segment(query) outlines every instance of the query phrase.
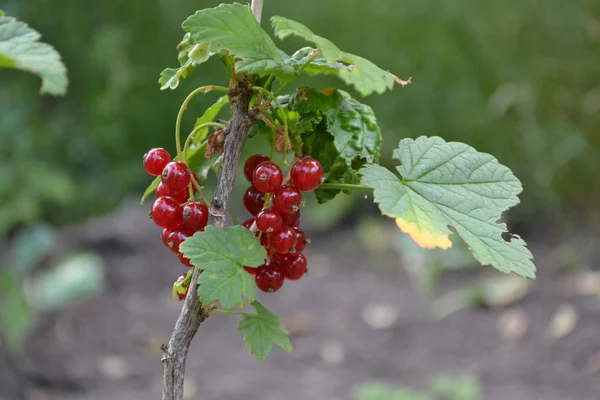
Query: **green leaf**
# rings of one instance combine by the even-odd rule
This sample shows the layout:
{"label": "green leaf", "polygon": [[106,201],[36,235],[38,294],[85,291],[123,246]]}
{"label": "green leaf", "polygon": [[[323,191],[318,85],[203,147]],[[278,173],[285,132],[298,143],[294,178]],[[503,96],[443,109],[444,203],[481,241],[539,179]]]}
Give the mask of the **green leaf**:
{"label": "green leaf", "polygon": [[219,300],[223,309],[231,308],[242,303],[242,296],[246,296],[249,302],[254,301],[256,294],[256,285],[252,276],[243,269],[244,266],[257,267],[265,262],[266,252],[256,237],[247,229],[241,226],[234,226],[222,229],[211,226],[207,226],[204,232],[197,232],[181,244],[180,248],[184,255],[191,260],[192,264],[203,271],[199,279],[200,286],[198,293],[201,300],[206,303]]}
{"label": "green leaf", "polygon": [[476,400],[481,398],[483,390],[480,380],[475,376],[466,374],[461,376],[439,375],[434,378],[431,383],[431,387],[433,392],[450,400]]}
{"label": "green leaf", "polygon": [[[275,16],[271,20],[276,35],[281,39],[294,35],[302,38],[316,45],[324,59],[316,59],[308,70],[311,74],[322,73],[330,73],[336,75],[349,85],[353,86],[361,95],[365,96],[375,93],[381,94],[394,87],[394,81],[403,85],[407,83],[402,81],[392,74],[380,68],[370,61],[350,53],[343,52],[329,40],[315,34],[304,25],[292,20],[283,17]],[[292,59],[289,64],[298,65],[297,60]],[[301,49],[304,53],[306,50]]]}
{"label": "green leaf", "polygon": [[256,314],[245,313],[240,321],[238,325],[238,331],[244,333],[244,341],[246,346],[257,359],[262,360],[266,358],[270,352],[274,344],[288,352],[292,352],[292,345],[286,331],[280,327],[280,318],[264,307],[261,303],[255,301],[250,304],[256,311]]}
{"label": "green leaf", "polygon": [[535,278],[535,267],[532,261],[533,256],[519,236],[513,234],[508,242],[501,237],[506,231],[506,224],[497,222],[503,212],[519,203],[517,195],[522,191],[521,183],[508,168],[502,165],[491,155],[479,152],[464,143],[446,142],[440,137],[421,137],[417,139],[403,139],[394,153],[394,158],[400,160],[401,165],[397,169],[402,179],[380,165],[368,164],[359,171],[363,184],[375,189],[374,196],[383,214],[395,218],[398,226],[423,248],[449,248],[452,244],[448,237],[451,232],[447,226],[452,226],[473,252],[474,257],[483,265],[489,264],[506,273],[512,272],[527,278]]}
{"label": "green leaf", "polygon": [[181,73],[181,69],[171,68],[166,68],[161,72],[160,77],[158,81],[161,86],[160,90],[171,89],[175,89],[179,84],[179,77]]}
{"label": "green leaf", "polygon": [[20,69],[36,74],[42,79],[41,94],[47,93],[53,95],[65,95],[68,84],[65,66],[58,52],[50,45],[39,41],[41,35],[26,24],[11,17],[0,16],[0,67]]}
{"label": "green leaf", "polygon": [[46,270],[33,281],[33,298],[36,308],[46,311],[57,310],[67,306],[77,301],[96,295],[102,291],[104,283],[104,265],[100,257],[93,253],[73,254],[52,268]]}
{"label": "green leaf", "polygon": [[16,353],[24,342],[27,333],[33,324],[35,317],[35,313],[28,300],[23,286],[23,282],[16,274],[11,271],[0,271],[0,339],[2,339],[3,344],[10,353]]}
{"label": "green leaf", "polygon": [[434,400],[432,397],[426,394],[417,392],[407,388],[398,388],[382,383],[366,383],[358,386],[353,390],[353,398],[356,400]]}
{"label": "green leaf", "polygon": [[214,54],[227,51],[236,59],[236,71],[264,76],[273,73],[277,76],[284,77],[296,74],[291,66],[285,64],[285,54],[276,45],[256,20],[251,11],[249,6],[237,3],[232,4],[222,4],[214,8],[200,10],[185,20],[182,25],[183,29],[188,32],[193,43],[207,45],[210,52]]}

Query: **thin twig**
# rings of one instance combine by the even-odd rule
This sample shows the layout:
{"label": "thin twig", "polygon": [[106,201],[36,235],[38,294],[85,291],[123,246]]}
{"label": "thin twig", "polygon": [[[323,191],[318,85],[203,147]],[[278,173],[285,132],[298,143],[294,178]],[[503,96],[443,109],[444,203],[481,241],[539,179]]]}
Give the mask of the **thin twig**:
{"label": "thin twig", "polygon": [[264,0],[252,0],[251,9],[254,16],[259,23],[261,22],[262,11],[263,7]]}

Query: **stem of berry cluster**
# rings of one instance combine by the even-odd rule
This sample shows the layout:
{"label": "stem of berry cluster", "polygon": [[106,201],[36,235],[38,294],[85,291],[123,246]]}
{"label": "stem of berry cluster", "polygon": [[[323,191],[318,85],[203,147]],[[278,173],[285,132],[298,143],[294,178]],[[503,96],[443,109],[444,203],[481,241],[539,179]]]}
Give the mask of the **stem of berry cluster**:
{"label": "stem of berry cluster", "polygon": [[[247,138],[252,120],[249,107],[253,92],[253,83],[248,76],[234,76],[230,83],[229,92],[232,108],[231,128],[225,138],[223,160],[215,193],[209,208],[209,215],[208,224],[222,228],[224,227],[227,207],[232,194],[235,178],[243,148]],[[163,385],[162,400],[183,400],[184,392],[185,368],[189,347],[201,324],[216,308],[215,304],[202,304],[197,293],[197,282],[201,271],[195,267],[190,283],[190,289],[181,310],[168,344],[161,345],[163,369]],[[260,14],[262,10],[263,0],[253,0],[251,6],[254,14],[260,23]],[[178,115],[178,129],[181,120]],[[181,152],[180,145],[177,153]]]}

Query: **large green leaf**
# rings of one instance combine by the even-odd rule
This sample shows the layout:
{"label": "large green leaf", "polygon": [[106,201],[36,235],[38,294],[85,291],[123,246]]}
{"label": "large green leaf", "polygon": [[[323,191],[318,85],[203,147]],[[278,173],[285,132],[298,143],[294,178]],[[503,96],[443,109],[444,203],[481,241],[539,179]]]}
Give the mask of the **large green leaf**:
{"label": "large green leaf", "polygon": [[231,308],[242,303],[242,297],[246,296],[249,302],[255,301],[256,293],[256,285],[252,276],[243,269],[244,266],[257,267],[265,263],[266,251],[260,244],[258,239],[247,229],[241,226],[234,226],[224,229],[207,226],[204,232],[197,232],[191,237],[185,240],[180,247],[184,255],[191,260],[192,264],[203,271],[199,279],[199,297],[204,302],[220,301],[223,308]]}
{"label": "large green leaf", "polygon": [[[324,59],[315,59],[307,68],[309,73],[329,73],[334,74],[353,87],[362,95],[366,96],[374,93],[380,94],[392,89],[395,83],[406,84],[394,75],[380,68],[369,60],[341,50],[329,40],[313,33],[310,29],[298,22],[279,16],[274,16],[271,20],[276,35],[282,39],[292,35],[300,37],[315,44],[320,52]],[[289,64],[298,65],[297,59],[292,58]],[[304,62],[308,60],[305,55]]]}
{"label": "large green leaf", "polygon": [[66,68],[62,61],[59,53],[50,45],[39,41],[41,35],[26,24],[11,17],[0,16],[0,67],[19,69],[37,74],[42,80],[41,93],[47,93],[53,95],[65,95],[68,84],[66,72]]}
{"label": "large green leaf", "polygon": [[385,215],[395,218],[397,225],[423,248],[449,248],[452,244],[448,237],[451,232],[447,226],[452,226],[470,248],[475,258],[484,265],[490,264],[504,273],[512,272],[527,278],[535,278],[535,267],[532,261],[533,256],[522,239],[515,234],[505,241],[502,236],[506,231],[506,224],[497,222],[504,211],[519,203],[518,195],[522,190],[521,183],[508,168],[502,165],[491,155],[479,152],[464,143],[446,142],[440,137],[421,137],[417,139],[403,139],[393,154],[402,164],[397,168],[401,178],[383,167],[373,164],[366,165],[359,171],[364,185],[374,188],[375,201]]}
{"label": "large green leaf", "polygon": [[250,304],[256,310],[256,314],[245,313],[239,323],[238,330],[244,334],[244,341],[246,346],[257,359],[262,360],[266,358],[270,352],[274,343],[288,352],[292,352],[292,346],[288,335],[286,331],[280,327],[280,321],[279,317],[272,313],[260,303],[256,301]]}

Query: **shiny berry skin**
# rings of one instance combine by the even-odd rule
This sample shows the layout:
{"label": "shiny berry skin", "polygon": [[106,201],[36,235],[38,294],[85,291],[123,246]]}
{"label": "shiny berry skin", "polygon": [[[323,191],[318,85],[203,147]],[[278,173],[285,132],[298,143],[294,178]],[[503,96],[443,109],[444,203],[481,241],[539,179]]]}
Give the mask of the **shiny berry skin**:
{"label": "shiny berry skin", "polygon": [[287,226],[282,226],[279,231],[275,232],[270,235],[270,246],[276,253],[285,254],[289,252],[296,244],[296,235],[295,231],[291,228]]}
{"label": "shiny berry skin", "polygon": [[256,218],[256,222],[257,228],[261,231],[269,233],[279,230],[282,225],[282,219],[280,215],[277,211],[273,210],[263,210],[258,213]]}
{"label": "shiny berry skin", "polygon": [[254,186],[250,186],[244,194],[243,198],[243,202],[246,209],[251,215],[256,216],[260,210],[262,210],[265,201],[265,197],[264,193],[260,191]]}
{"label": "shiny berry skin", "polygon": [[172,231],[172,229],[163,228],[161,234],[161,241],[162,241],[164,245],[168,247],[168,236]]}
{"label": "shiny berry skin", "polygon": [[153,176],[157,176],[161,174],[165,166],[171,161],[171,157],[168,151],[162,148],[151,148],[143,157],[143,166],[147,173]]}
{"label": "shiny berry skin", "polygon": [[300,217],[300,211],[295,212],[297,213],[285,214],[281,214],[282,220],[283,225],[286,226],[292,227],[296,227],[299,225]]}
{"label": "shiny berry skin", "polygon": [[260,234],[260,242],[261,246],[266,247],[264,248],[270,247],[271,235],[271,234],[263,232],[258,231]]}
{"label": "shiny berry skin", "polygon": [[257,272],[260,267],[256,268],[244,266],[244,270],[248,272],[249,274],[255,276]]}
{"label": "shiny berry skin", "polygon": [[282,214],[288,214],[298,212],[300,206],[302,202],[302,197],[301,192],[294,186],[289,184],[283,186],[273,194],[273,206],[275,210]]}
{"label": "shiny berry skin", "polygon": [[248,229],[250,229],[253,224],[255,220],[254,218],[250,218],[240,224],[243,226]]}
{"label": "shiny berry skin", "polygon": [[300,191],[311,191],[316,189],[321,182],[323,175],[323,169],[320,163],[316,160],[309,157],[298,159],[292,167],[290,177],[291,177],[291,181]]}
{"label": "shiny berry skin", "polygon": [[181,225],[182,221],[182,208],[175,198],[168,197],[160,197],[155,200],[152,205],[150,214],[155,224],[159,226],[159,227],[171,229]]}
{"label": "shiny berry skin", "polygon": [[200,202],[189,202],[183,206],[182,212],[182,216],[183,226],[188,229],[195,232],[199,231],[203,231],[207,224],[208,220],[209,211],[207,206]]}
{"label": "shiny berry skin", "polygon": [[283,180],[283,174],[278,165],[270,161],[265,161],[257,166],[253,174],[253,182],[255,187],[259,190],[265,193],[271,193],[280,188]]}
{"label": "shiny berry skin", "polygon": [[307,264],[306,257],[302,254],[297,255],[287,255],[279,257],[279,267],[282,273],[286,279],[291,280],[297,280],[301,278],[307,271]]}
{"label": "shiny berry skin", "polygon": [[[184,300],[187,296],[187,294],[189,290],[189,286],[188,285],[185,289],[185,291],[183,294],[179,293],[177,293],[177,295],[180,300]],[[176,282],[180,282],[186,279],[186,274],[183,274],[177,278]]]}
{"label": "shiny berry skin", "polygon": [[183,254],[179,253],[178,257],[179,257],[180,262],[184,265],[191,268],[193,266],[190,259],[185,257]]}
{"label": "shiny berry skin", "polygon": [[245,163],[244,168],[244,175],[249,182],[253,183],[253,175],[255,170],[258,165],[265,161],[269,161],[269,157],[265,155],[254,155],[249,157]]}
{"label": "shiny berry skin", "polygon": [[172,161],[167,164],[163,170],[161,176],[161,181],[170,189],[174,191],[179,191],[185,189],[189,185],[191,177],[191,173],[189,169],[183,162],[179,161]]}
{"label": "shiny berry skin", "polygon": [[275,292],[281,288],[284,282],[284,276],[278,268],[272,265],[266,265],[258,268],[255,278],[256,284],[259,289],[265,292],[269,292],[270,293]]}
{"label": "shiny berry skin", "polygon": [[306,242],[305,234],[303,230],[297,227],[294,227],[293,229],[295,233],[296,237],[296,243],[294,247],[290,251],[291,254],[299,254],[303,252],[306,246],[307,240]]}
{"label": "shiny berry skin", "polygon": [[174,191],[170,189],[160,181],[156,189],[156,197],[162,197],[167,196],[172,197],[178,201],[181,205],[187,201],[189,194],[188,188],[178,191]]}
{"label": "shiny berry skin", "polygon": [[187,230],[182,228],[178,228],[169,233],[167,237],[167,246],[172,252],[176,254],[180,254],[179,245],[185,240],[193,234],[193,233]]}

